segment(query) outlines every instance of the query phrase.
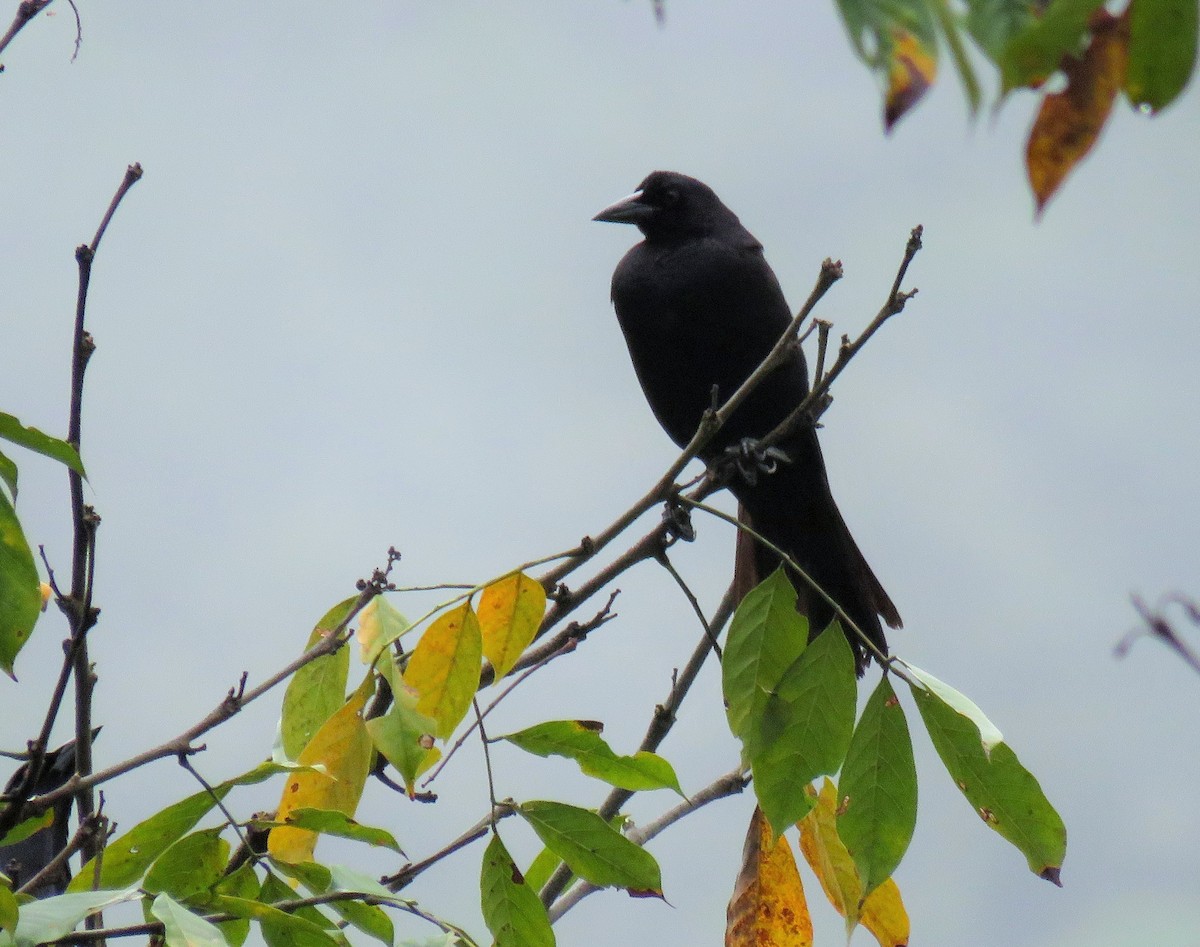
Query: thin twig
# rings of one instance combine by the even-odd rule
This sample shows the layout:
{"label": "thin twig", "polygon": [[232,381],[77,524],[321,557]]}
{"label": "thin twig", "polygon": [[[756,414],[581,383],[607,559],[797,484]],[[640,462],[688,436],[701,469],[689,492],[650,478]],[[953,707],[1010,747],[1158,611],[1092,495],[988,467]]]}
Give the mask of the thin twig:
{"label": "thin twig", "polygon": [[360,593],[341,622],[327,636],[322,638],[308,650],[252,689],[245,690],[246,678],[244,674],[238,687],[230,689],[220,703],[201,720],[171,740],[103,770],[84,777],[77,775],[57,789],[29,800],[41,810],[63,796],[83,788],[101,784],[154,761],[194,750],[194,741],[235,715],[247,705],[258,699],[306,665],[323,656],[334,653],[350,640],[349,624],[368,603],[386,588],[386,573],[377,569],[371,580],[362,580]]}
{"label": "thin twig", "polygon": [[[568,628],[570,636],[558,649],[547,654],[538,662],[529,667],[509,683],[482,712],[481,717],[485,718],[517,687],[538,670],[556,658],[574,650],[580,640],[584,640],[589,632],[616,617],[610,610],[620,590],[614,590],[601,610],[587,622],[582,625],[574,623]],[[449,761],[464,744],[476,727],[478,721],[473,721],[455,742],[421,785],[423,789],[430,785]]]}
{"label": "thin twig", "polygon": [[499,803],[492,811],[446,846],[422,860],[408,865],[395,874],[381,879],[384,886],[395,892],[400,891],[427,869],[466,846],[488,834],[499,820],[515,814],[515,806],[510,803]]}
{"label": "thin twig", "polygon": [[[5,49],[25,25],[29,22],[49,4],[52,0],[23,0],[18,6],[14,19],[5,34],[0,39],[0,54]],[[0,66],[1,72],[4,66]]]}
{"label": "thin twig", "polygon": [[[676,714],[712,649],[713,641],[730,619],[736,606],[735,585],[731,583],[717,608],[709,625],[709,630],[702,636],[682,672],[674,675],[671,691],[665,701],[655,707],[645,735],[638,750],[651,753],[657,750],[676,722]],[[538,894],[544,905],[550,906],[562,893],[573,874],[565,864],[556,868]],[[607,823],[635,793],[627,789],[613,788],[596,812]]]}
{"label": "thin twig", "polygon": [[1159,610],[1151,610],[1138,595],[1131,596],[1133,606],[1141,618],[1144,624],[1126,634],[1114,648],[1117,657],[1124,657],[1137,639],[1144,636],[1151,636],[1161,641],[1173,650],[1196,672],[1200,674],[1200,654],[1193,650],[1176,631],[1162,612],[1162,608],[1169,604],[1177,604],[1181,606],[1194,624],[1200,625],[1200,606],[1186,597],[1176,594],[1166,598]]}
{"label": "thin twig", "polygon": [[712,649],[720,660],[723,653],[696,597],[690,588],[671,562],[665,549],[657,557],[658,562],[672,577],[687,599],[703,628],[711,644]]}

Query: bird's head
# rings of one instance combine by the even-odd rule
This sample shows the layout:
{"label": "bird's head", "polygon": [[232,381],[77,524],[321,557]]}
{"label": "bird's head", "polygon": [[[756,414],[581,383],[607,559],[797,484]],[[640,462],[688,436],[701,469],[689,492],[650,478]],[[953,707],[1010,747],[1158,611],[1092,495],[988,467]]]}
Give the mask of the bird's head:
{"label": "bird's head", "polygon": [[634,193],[605,208],[592,219],[597,221],[635,224],[648,239],[710,236],[726,228],[740,226],[737,218],[707,185],[698,180],[676,172],[656,171],[645,178]]}

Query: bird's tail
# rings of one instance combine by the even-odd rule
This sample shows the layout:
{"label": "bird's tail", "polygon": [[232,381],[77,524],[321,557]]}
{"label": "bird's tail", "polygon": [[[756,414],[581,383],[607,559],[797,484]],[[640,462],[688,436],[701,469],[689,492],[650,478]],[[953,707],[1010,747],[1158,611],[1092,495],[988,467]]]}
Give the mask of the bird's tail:
{"label": "bird's tail", "polygon": [[[781,468],[751,488],[733,488],[741,501],[740,518],[766,539],[787,553],[830,598],[843,610],[880,653],[887,654],[888,648],[883,623],[895,629],[903,626],[900,615],[855,542],[832,497],[817,446],[816,463],[795,463]],[[743,593],[779,566],[780,557],[747,534],[739,531],[736,576],[739,591]],[[810,636],[818,634],[838,615],[823,596],[792,570],[790,576],[798,594],[797,609],[809,617]],[[853,630],[846,628],[847,637],[855,653],[857,671],[861,675],[874,652]],[[810,444],[815,446],[815,431]]]}

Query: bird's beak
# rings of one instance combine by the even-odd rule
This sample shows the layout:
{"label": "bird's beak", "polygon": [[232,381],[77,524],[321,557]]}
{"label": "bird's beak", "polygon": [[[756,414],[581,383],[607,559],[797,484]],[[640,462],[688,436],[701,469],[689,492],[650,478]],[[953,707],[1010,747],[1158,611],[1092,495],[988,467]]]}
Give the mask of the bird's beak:
{"label": "bird's beak", "polygon": [[593,217],[593,221],[636,224],[645,219],[653,212],[653,208],[641,201],[643,191],[639,190],[617,202],[605,208]]}

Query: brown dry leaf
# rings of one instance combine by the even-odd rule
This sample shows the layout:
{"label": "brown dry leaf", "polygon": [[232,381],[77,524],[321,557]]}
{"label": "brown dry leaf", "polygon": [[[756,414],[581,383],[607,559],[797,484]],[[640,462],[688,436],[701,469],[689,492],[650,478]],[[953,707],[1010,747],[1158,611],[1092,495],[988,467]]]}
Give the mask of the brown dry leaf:
{"label": "brown dry leaf", "polygon": [[923,44],[920,38],[911,32],[895,30],[893,34],[893,42],[888,70],[888,87],[885,103],[885,129],[890,131],[894,124],[916,104],[934,82],[937,70],[936,49]]}
{"label": "brown dry leaf", "polygon": [[1030,133],[1027,149],[1027,170],[1039,214],[1073,168],[1093,147],[1110,113],[1116,94],[1124,85],[1128,62],[1129,26],[1127,13],[1117,19],[1101,7],[1093,16],[1090,24],[1092,35],[1088,48],[1080,58],[1065,57],[1062,66],[1068,84],[1063,91],[1046,95]]}
{"label": "brown dry leaf", "polygon": [[747,831],[742,865],[727,912],[726,947],[812,947],[813,929],[795,860],[786,837],[781,837],[772,845],[772,830],[760,810],[756,808]]}

